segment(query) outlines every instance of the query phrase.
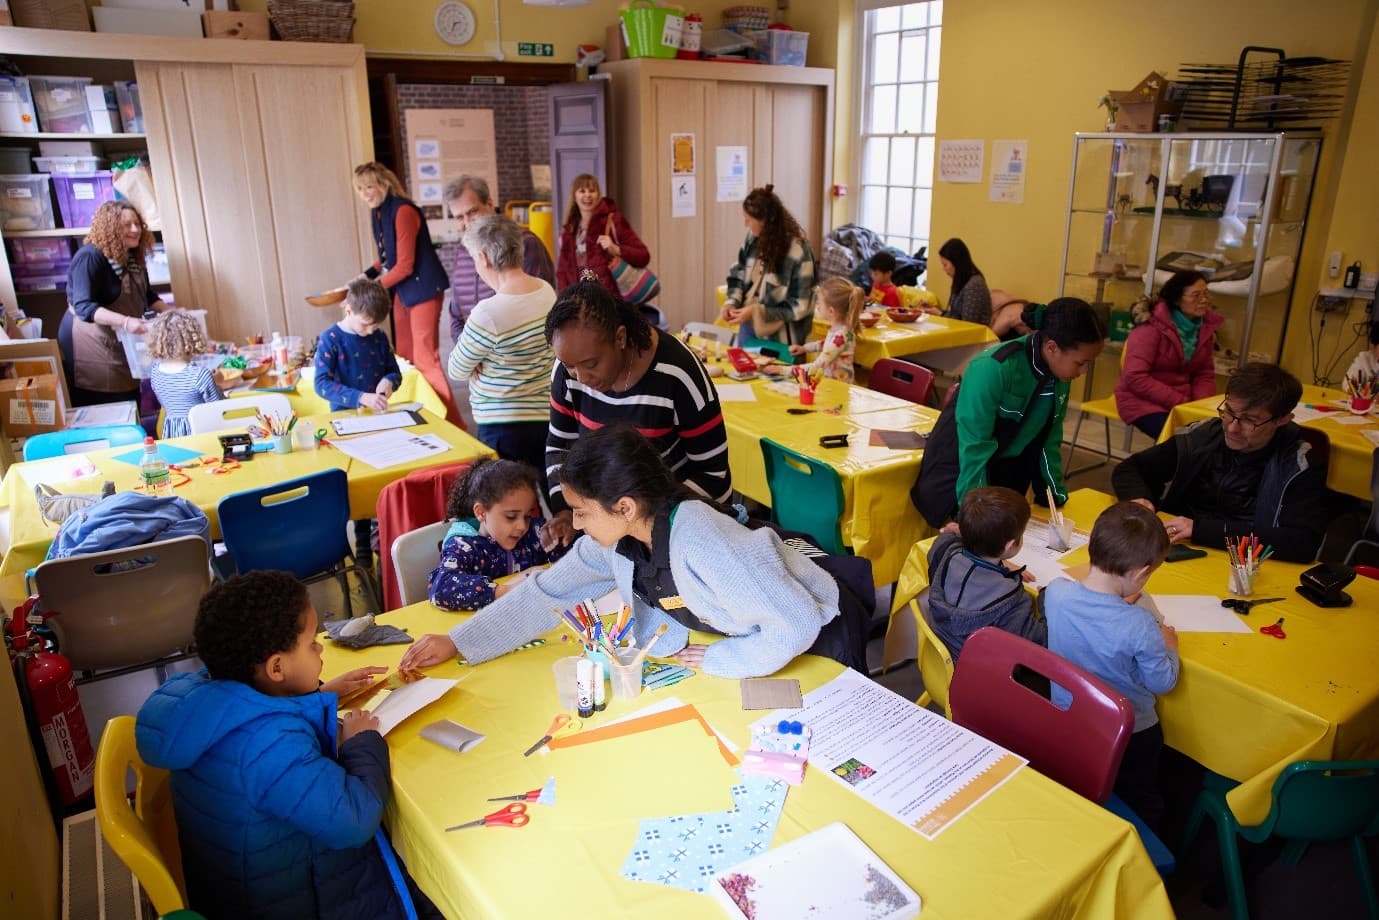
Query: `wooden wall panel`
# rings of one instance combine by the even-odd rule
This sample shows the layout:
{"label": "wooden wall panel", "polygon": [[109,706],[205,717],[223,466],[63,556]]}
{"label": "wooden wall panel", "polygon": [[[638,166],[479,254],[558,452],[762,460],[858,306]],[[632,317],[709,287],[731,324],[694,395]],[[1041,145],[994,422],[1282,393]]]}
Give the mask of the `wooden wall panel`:
{"label": "wooden wall panel", "polygon": [[747,234],[741,199],[717,203],[715,147],[720,146],[742,146],[748,148],[749,160],[748,189],[760,184],[762,174],[753,154],[756,149],[756,85],[722,81],[715,86],[715,103],[710,111],[708,122],[709,147],[706,151],[705,208],[707,213],[705,247],[707,269],[701,286],[702,314],[694,318],[712,322],[717,311],[715,288],[724,283]]}
{"label": "wooden wall panel", "polygon": [[[656,223],[655,245],[652,249],[652,264],[661,281],[662,293],[656,303],[665,314],[672,329],[680,329],[686,321],[702,319],[702,279],[706,272],[704,238],[704,194],[711,195],[711,168],[705,158],[708,154],[704,127],[710,86],[703,81],[659,79],[653,82],[655,121],[654,163],[667,164],[657,170],[651,210]],[[671,133],[691,133],[695,136],[696,216],[689,218],[672,217],[671,139]]]}
{"label": "wooden wall panel", "polygon": [[825,96],[820,87],[776,85],[769,88],[771,117],[763,120],[773,130],[770,155],[776,193],[804,228],[818,258],[823,236],[824,186],[824,151],[830,135],[824,122]]}

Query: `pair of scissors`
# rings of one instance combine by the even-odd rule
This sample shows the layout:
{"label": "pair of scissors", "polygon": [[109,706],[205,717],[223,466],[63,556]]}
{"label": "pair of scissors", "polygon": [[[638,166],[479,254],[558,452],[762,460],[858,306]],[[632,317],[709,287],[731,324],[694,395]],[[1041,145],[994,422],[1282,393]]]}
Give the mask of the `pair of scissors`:
{"label": "pair of scissors", "polygon": [[560,713],[553,720],[544,736],[524,752],[524,756],[531,756],[553,739],[571,734],[580,730],[582,723],[565,713]]}
{"label": "pair of scissors", "polygon": [[525,803],[518,802],[507,805],[494,812],[476,820],[446,828],[446,832],[473,827],[501,827],[519,828],[528,824],[530,820]]}
{"label": "pair of scissors", "polygon": [[328,431],[324,428],[318,428],[314,434],[314,438],[318,446],[333,447],[333,446],[327,438]]}
{"label": "pair of scissors", "polygon": [[1283,601],[1283,597],[1273,597],[1253,600],[1247,600],[1234,598],[1224,599],[1220,602],[1222,606],[1243,615],[1248,615],[1255,606]]}

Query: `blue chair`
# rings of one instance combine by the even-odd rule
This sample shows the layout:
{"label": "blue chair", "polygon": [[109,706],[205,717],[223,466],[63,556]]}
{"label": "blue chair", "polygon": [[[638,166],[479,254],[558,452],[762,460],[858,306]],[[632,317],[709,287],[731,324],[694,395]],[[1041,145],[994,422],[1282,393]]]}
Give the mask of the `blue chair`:
{"label": "blue chair", "polygon": [[840,476],[831,466],[792,450],[768,438],[761,438],[761,444],[774,521],[783,528],[808,534],[821,549],[833,555],[846,555],[851,552],[842,539],[841,518],[846,509]]}
{"label": "blue chair", "polygon": [[292,480],[225,496],[217,506],[223,541],[238,573],[269,569],[286,570],[308,583],[332,577],[339,580],[348,614],[353,615],[347,575],[350,570],[357,573],[369,594],[375,612],[381,612],[377,590],[368,571],[355,562],[345,530],[350,516],[347,476],[343,470],[333,469]]}
{"label": "blue chair", "polygon": [[1296,865],[1311,842],[1349,840],[1368,918],[1379,919],[1379,904],[1364,838],[1379,832],[1379,761],[1302,761],[1289,764],[1274,782],[1270,811],[1259,825],[1241,826],[1226,800],[1226,794],[1237,784],[1224,777],[1208,773],[1186,827],[1181,851],[1185,853],[1199,831],[1204,816],[1210,816],[1216,826],[1232,920],[1247,920],[1249,914],[1237,840],[1237,836],[1255,844],[1274,836],[1288,841],[1283,852],[1284,863]]}
{"label": "blue chair", "polygon": [[[30,437],[24,442],[23,454],[24,462],[61,456],[70,452],[77,452],[129,445],[142,444],[147,436],[142,427],[135,425],[114,425],[77,428],[39,434]],[[80,446],[78,451],[69,451],[68,446]]]}

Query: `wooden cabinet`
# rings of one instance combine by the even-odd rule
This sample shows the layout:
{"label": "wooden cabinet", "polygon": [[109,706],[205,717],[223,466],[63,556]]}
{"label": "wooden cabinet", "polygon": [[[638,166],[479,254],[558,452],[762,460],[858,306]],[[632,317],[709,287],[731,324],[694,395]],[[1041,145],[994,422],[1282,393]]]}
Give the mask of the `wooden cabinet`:
{"label": "wooden cabinet", "polygon": [[[305,305],[303,295],[346,282],[376,258],[365,210],[352,191],[352,166],[372,158],[363,46],[126,36],[24,29],[0,29],[0,54],[11,56],[27,73],[97,74],[132,70],[140,88],[149,151],[175,298],[179,305],[206,309],[211,336],[228,340],[273,331],[313,337],[337,317]],[[0,302],[23,305],[23,295],[16,299],[8,264],[0,260]],[[56,336],[56,324],[45,323],[45,335]]]}
{"label": "wooden cabinet", "polygon": [[[769,183],[807,232],[818,257],[827,221],[833,113],[833,71],[829,69],[638,59],[611,63],[600,68],[610,74],[611,174],[608,191],[648,245],[663,289],[657,303],[675,330],[688,321],[711,321],[716,311],[714,288],[723,283],[746,235],[739,194],[728,201],[718,201],[717,148],[746,147],[748,164],[747,189]],[[674,217],[671,135],[693,134],[695,146],[693,216]]]}

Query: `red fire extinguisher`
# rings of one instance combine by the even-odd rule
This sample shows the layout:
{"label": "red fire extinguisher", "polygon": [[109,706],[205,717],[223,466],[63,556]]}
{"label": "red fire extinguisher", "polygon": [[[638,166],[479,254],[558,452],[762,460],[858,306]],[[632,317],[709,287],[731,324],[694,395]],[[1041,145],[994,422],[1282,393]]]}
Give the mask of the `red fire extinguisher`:
{"label": "red fire extinguisher", "polygon": [[41,642],[31,627],[43,618],[32,614],[37,598],[31,597],[15,611],[9,624],[6,637],[15,666],[17,681],[36,736],[47,756],[51,785],[61,806],[70,806],[83,800],[92,790],[95,758],[70,663],[62,654],[43,650]]}

